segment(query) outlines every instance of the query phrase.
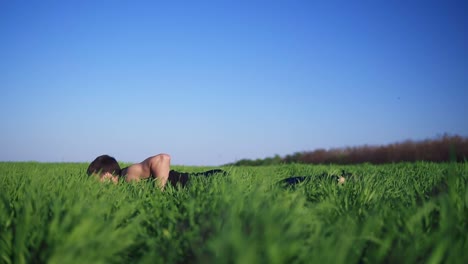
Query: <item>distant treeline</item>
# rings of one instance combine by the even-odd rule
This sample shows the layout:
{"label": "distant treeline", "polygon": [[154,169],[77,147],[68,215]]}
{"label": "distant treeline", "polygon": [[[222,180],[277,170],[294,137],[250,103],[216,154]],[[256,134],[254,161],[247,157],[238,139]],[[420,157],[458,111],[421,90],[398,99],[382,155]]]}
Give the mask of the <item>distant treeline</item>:
{"label": "distant treeline", "polygon": [[354,147],[339,148],[335,148],[327,150],[323,149],[307,152],[299,152],[283,157],[277,155],[263,159],[259,159],[253,160],[243,159],[228,165],[243,166],[258,166],[291,163],[322,164],[353,164],[366,163],[379,164],[399,162],[407,162],[424,161],[441,162],[456,161],[460,162],[468,160],[468,138],[456,135],[449,135],[445,134],[435,139],[429,139],[421,141],[417,141],[407,140],[402,142],[379,146],[371,146],[367,145]]}

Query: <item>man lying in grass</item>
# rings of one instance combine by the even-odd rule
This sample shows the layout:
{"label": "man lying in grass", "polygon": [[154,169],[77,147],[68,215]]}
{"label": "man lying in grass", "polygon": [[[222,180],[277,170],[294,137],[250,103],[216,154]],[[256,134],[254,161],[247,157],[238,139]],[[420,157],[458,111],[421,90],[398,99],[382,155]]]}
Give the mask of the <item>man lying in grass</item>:
{"label": "man lying in grass", "polygon": [[[87,175],[95,175],[102,182],[107,181],[118,182],[119,178],[123,178],[126,182],[134,181],[138,181],[142,179],[155,178],[158,182],[160,188],[163,190],[168,181],[171,185],[176,186],[179,182],[183,187],[187,184],[189,173],[178,172],[170,169],[170,156],[167,154],[160,154],[150,157],[139,163],[134,164],[122,169],[120,167],[116,159],[108,155],[102,155],[96,158],[89,166],[87,170]],[[225,172],[218,169],[197,173],[189,174],[195,176],[209,176],[217,173],[221,173],[225,174]]]}
{"label": "man lying in grass", "polygon": [[[121,169],[115,158],[107,155],[102,155],[96,158],[89,166],[87,170],[87,175],[96,175],[101,182],[107,181],[111,181],[115,183],[121,178],[128,182],[133,181],[138,181],[142,179],[154,178],[158,180],[158,184],[162,190],[168,182],[173,186],[177,186],[179,183],[183,188],[187,183],[190,176],[208,176],[219,173],[226,174],[223,170],[218,169],[197,173],[186,173],[178,172],[174,170],[170,170],[170,156],[167,154],[159,154],[154,156],[150,157],[139,163],[134,164],[125,168]],[[338,184],[345,184],[346,178],[353,175],[342,170],[342,175],[328,175],[328,173],[323,173],[314,177],[308,176],[293,176],[282,180],[280,183],[288,186],[292,186],[308,180],[328,178],[338,182]]]}

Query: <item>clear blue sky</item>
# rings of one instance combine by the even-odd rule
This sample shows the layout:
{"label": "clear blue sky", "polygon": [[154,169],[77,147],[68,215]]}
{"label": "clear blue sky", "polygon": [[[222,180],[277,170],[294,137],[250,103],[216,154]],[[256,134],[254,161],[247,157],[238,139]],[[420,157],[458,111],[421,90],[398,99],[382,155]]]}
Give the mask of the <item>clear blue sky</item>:
{"label": "clear blue sky", "polygon": [[410,139],[432,138],[445,132],[468,137],[468,1],[441,0],[437,1],[224,1],[74,1],[0,1],[0,78],[1,100],[0,161],[90,161],[100,154],[110,154],[122,161],[137,162],[150,155],[165,152],[171,154],[173,165],[219,165],[245,158],[251,159],[324,148],[390,143]]}

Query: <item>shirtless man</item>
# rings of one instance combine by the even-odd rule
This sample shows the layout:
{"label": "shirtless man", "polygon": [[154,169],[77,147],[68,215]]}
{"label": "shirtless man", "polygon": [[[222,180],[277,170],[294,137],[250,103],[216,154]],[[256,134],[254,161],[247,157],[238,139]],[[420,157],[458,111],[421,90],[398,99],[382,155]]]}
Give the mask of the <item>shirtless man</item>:
{"label": "shirtless man", "polygon": [[119,177],[123,177],[127,182],[134,181],[138,181],[142,179],[147,179],[151,177],[157,179],[160,187],[164,188],[168,180],[170,169],[170,156],[167,154],[159,154],[154,156],[150,157],[139,163],[134,164],[128,167],[121,169],[115,158],[107,155],[103,155],[96,158],[89,166],[87,171],[88,175],[95,174],[99,176],[100,181],[105,181],[109,180],[115,183],[118,182]]}
{"label": "shirtless man", "polygon": [[96,158],[89,166],[87,170],[87,175],[96,175],[101,182],[110,181],[117,183],[120,177],[124,178],[126,182],[134,181],[138,181],[142,179],[147,179],[151,177],[156,179],[160,188],[163,189],[168,181],[175,187],[179,182],[183,188],[187,183],[189,175],[198,176],[209,176],[218,173],[226,174],[225,172],[218,169],[197,173],[183,173],[172,170],[170,170],[170,156],[167,154],[159,154],[154,156],[150,157],[139,163],[134,164],[128,167],[121,169],[116,159],[108,155],[102,155]]}

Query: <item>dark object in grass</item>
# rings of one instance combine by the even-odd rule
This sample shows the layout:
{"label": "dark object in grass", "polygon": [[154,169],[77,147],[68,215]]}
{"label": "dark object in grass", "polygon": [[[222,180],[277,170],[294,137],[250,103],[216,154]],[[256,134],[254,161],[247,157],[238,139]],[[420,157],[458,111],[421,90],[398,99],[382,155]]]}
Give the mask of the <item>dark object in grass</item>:
{"label": "dark object in grass", "polygon": [[347,181],[353,176],[352,173],[347,172],[344,170],[342,170],[341,175],[331,174],[331,175],[325,172],[322,173],[314,176],[294,176],[281,180],[279,183],[287,187],[290,186],[294,186],[300,183],[312,180],[322,180],[329,179],[334,181],[335,182],[339,182],[339,181],[341,177],[345,178],[345,181]]}
{"label": "dark object in grass", "polygon": [[291,177],[281,180],[281,183],[288,185],[295,185],[297,184],[311,179],[311,176],[294,176],[292,177]]}
{"label": "dark object in grass", "polygon": [[213,175],[218,174],[226,175],[228,173],[220,169],[212,169],[214,170],[209,170],[207,171],[194,173],[180,172],[173,170],[172,169],[169,173],[168,183],[175,187],[180,183],[181,187],[185,187],[187,184],[190,176],[200,177],[200,176],[204,177],[208,177]]}

